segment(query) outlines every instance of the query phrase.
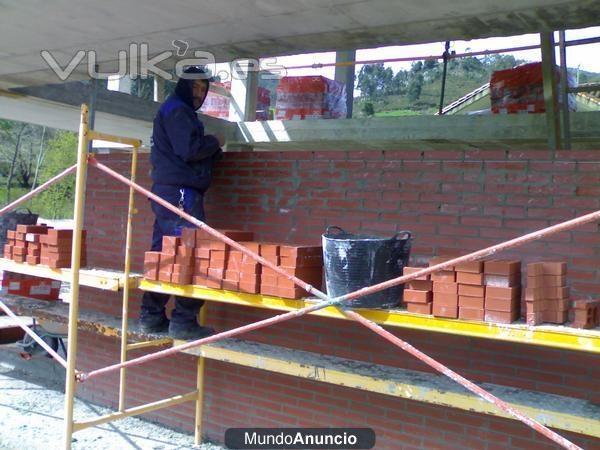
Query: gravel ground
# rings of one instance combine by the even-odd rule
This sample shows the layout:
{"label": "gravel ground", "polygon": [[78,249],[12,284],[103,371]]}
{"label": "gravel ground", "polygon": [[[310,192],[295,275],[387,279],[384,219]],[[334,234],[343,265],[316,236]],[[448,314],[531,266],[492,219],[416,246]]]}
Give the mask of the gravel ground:
{"label": "gravel ground", "polygon": [[[0,345],[0,449],[29,450],[48,450],[62,448],[63,431],[64,403],[63,389],[64,369],[49,359],[41,356],[27,362],[18,357],[18,348],[12,345]],[[193,436],[175,431],[134,417],[121,420],[78,432],[74,436],[73,449],[162,449],[166,450],[199,448],[203,450],[223,450],[223,447],[208,443],[198,447],[193,447]],[[75,417],[85,417],[107,414],[114,411],[76,398]]]}

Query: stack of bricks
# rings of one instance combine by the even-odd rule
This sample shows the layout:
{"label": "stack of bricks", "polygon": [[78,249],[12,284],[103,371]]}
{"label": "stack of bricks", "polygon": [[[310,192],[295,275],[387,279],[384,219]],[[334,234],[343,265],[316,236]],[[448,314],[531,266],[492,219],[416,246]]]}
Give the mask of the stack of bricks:
{"label": "stack of bricks", "polygon": [[521,283],[521,262],[518,260],[492,260],[484,262],[485,302],[485,308],[484,321],[508,324],[518,319],[520,315]]}
{"label": "stack of bricks", "polygon": [[600,326],[600,301],[596,300],[582,299],[573,301],[573,320],[570,326],[577,328],[591,329]]}
{"label": "stack of bricks", "polygon": [[[433,283],[433,299],[432,312],[434,316],[458,319],[458,284],[456,281],[456,273],[452,265],[446,269],[441,271],[435,272],[431,274],[431,279]],[[429,265],[433,266],[448,260],[450,258],[439,257],[435,257],[430,260]]]}
{"label": "stack of bricks", "polygon": [[[146,279],[181,284],[191,284],[204,286],[215,289],[222,289],[254,294],[260,293],[287,298],[301,298],[307,294],[306,290],[296,287],[292,281],[270,269],[263,267],[252,258],[216,239],[204,231],[184,227],[181,237],[164,236],[162,252],[146,252],[144,263],[144,275]],[[323,269],[322,246],[298,246],[275,243],[264,243],[252,242],[253,233],[239,230],[220,230],[221,233],[232,239],[293,275],[316,287],[321,288]]]}
{"label": "stack of bricks", "polygon": [[[19,224],[15,231],[9,230],[7,233],[7,243],[4,248],[4,257],[8,258],[20,263],[27,263],[33,265],[41,264],[53,268],[67,268],[71,266],[71,257],[73,234],[73,230],[59,230],[53,229],[45,225],[25,225]],[[84,229],[82,233],[81,259],[80,263],[81,267],[86,265],[86,250],[85,241],[86,233]]]}
{"label": "stack of bricks", "polygon": [[458,284],[458,292],[459,298],[458,303],[459,309],[458,318],[468,320],[477,320],[484,321],[485,295],[484,275],[483,271],[484,265],[482,261],[474,261],[472,262],[466,262],[455,266],[456,270],[456,281]]}
{"label": "stack of bricks", "polygon": [[[60,230],[48,228],[46,234],[41,234],[38,241],[41,243],[40,264],[45,265],[51,268],[66,268],[71,267],[71,255],[73,240],[73,230]],[[80,266],[82,267],[86,265],[86,231],[82,230],[82,240]]]}
{"label": "stack of bricks", "polygon": [[41,248],[39,240],[39,236],[46,233],[49,228],[45,225],[30,225],[18,224],[15,231],[11,230],[7,231],[7,243],[4,248],[4,257],[20,263],[26,263],[35,265],[40,263],[40,256]]}
{"label": "stack of bricks", "polygon": [[[238,291],[240,281],[239,270],[235,270],[241,266],[243,253],[237,250],[232,250],[228,245],[223,242],[218,240],[211,235],[201,230],[196,230],[196,256],[201,256],[201,258],[197,258],[198,266],[195,272],[194,284],[199,284],[211,288]],[[219,230],[222,234],[236,241],[250,241],[254,238],[252,232],[236,230]],[[206,258],[208,250],[208,261]]]}
{"label": "stack of bricks", "polygon": [[[173,236],[163,236],[161,252],[146,252],[144,262],[144,275],[146,279],[185,285],[190,284],[195,284],[217,289],[239,290],[239,272],[232,270],[240,266],[242,261],[242,252],[230,250],[228,245],[220,241],[203,231],[192,228],[183,228],[181,237]],[[221,230],[221,233],[234,240],[241,240],[252,239],[253,235],[251,232],[232,230]]]}
{"label": "stack of bricks", "polygon": [[526,316],[528,325],[537,325],[544,322],[559,324],[565,323],[568,319],[569,303],[569,289],[566,285],[566,279],[567,267],[565,262],[536,262],[527,265],[527,285],[525,297],[526,303]]}
{"label": "stack of bricks", "polygon": [[[268,261],[280,267],[289,274],[301,279],[307,283],[320,289],[322,285],[323,267],[322,246],[297,246],[285,244],[269,243],[260,243],[260,255]],[[260,284],[260,292],[265,295],[271,295],[285,298],[298,299],[308,295],[307,291],[299,287],[292,281],[269,268],[263,266]]]}
{"label": "stack of bricks", "polygon": [[[423,314],[432,314],[433,287],[433,283],[430,278],[430,275],[424,275],[416,278],[406,283],[403,295],[403,300],[406,305],[408,312]],[[421,267],[404,267],[403,271],[403,275],[409,275],[424,269]]]}

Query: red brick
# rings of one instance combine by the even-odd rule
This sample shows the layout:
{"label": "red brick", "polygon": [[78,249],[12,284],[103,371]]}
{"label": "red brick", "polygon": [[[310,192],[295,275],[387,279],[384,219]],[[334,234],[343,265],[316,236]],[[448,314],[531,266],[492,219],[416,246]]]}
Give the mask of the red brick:
{"label": "red brick", "polygon": [[437,304],[447,306],[458,306],[458,295],[456,294],[440,293],[434,292],[433,296],[433,300],[434,304]]}
{"label": "red brick", "polygon": [[474,320],[483,321],[484,317],[484,311],[483,309],[459,307],[458,318],[466,320]]}
{"label": "red brick", "polygon": [[280,256],[280,245],[276,243],[262,242],[260,244],[260,256],[267,257],[273,257]]}
{"label": "red brick", "polygon": [[222,289],[232,291],[238,291],[239,289],[239,281],[224,279],[222,282]]}
{"label": "red brick", "polygon": [[499,275],[508,276],[515,273],[520,272],[521,268],[521,264],[520,260],[490,260],[484,262],[484,272],[487,274]]}
{"label": "red brick", "polygon": [[547,261],[542,262],[544,275],[566,275],[567,271],[567,266],[566,262],[562,261],[555,262]]}
{"label": "red brick", "polygon": [[432,312],[434,316],[450,318],[458,318],[458,306],[452,306],[436,303],[434,299],[433,307],[432,308]]}
{"label": "red brick", "polygon": [[153,263],[158,264],[160,261],[160,252],[150,251],[144,253],[144,262],[147,263]]}
{"label": "red brick", "polygon": [[300,257],[322,257],[323,251],[321,246],[296,246],[282,245],[280,248],[280,256],[283,257],[297,258]]}
{"label": "red brick", "polygon": [[36,265],[40,263],[40,256],[28,255],[26,257],[26,262],[27,264]]}
{"label": "red brick", "polygon": [[559,324],[565,323],[568,319],[568,311],[551,311],[547,310],[542,313],[544,321],[552,323]]}
{"label": "red brick", "polygon": [[486,286],[486,298],[507,299],[513,299],[517,300],[520,299],[521,292],[520,287],[502,287]]}
{"label": "red brick", "polygon": [[509,324],[513,322],[518,319],[519,315],[519,311],[504,312],[502,311],[485,310],[485,322],[491,322],[498,323]]}
{"label": "red brick", "polygon": [[526,315],[526,321],[527,325],[532,326],[539,325],[543,323],[543,315],[541,312],[537,312],[529,313],[529,311]]}
{"label": "red brick", "polygon": [[406,287],[407,289],[423,291],[432,291],[433,287],[433,282],[430,280],[413,280],[406,283]]}
{"label": "red brick", "polygon": [[456,274],[456,279],[457,283],[469,285],[484,286],[484,277],[483,273],[474,273],[462,272],[458,271]]}
{"label": "red brick", "polygon": [[192,256],[188,256],[176,255],[175,258],[175,264],[177,264],[188,267],[193,268],[193,264],[194,260]]}
{"label": "red brick", "polygon": [[158,281],[165,282],[171,282],[172,272],[170,271],[159,271],[158,274]]}
{"label": "red brick", "polygon": [[559,312],[568,311],[570,306],[571,301],[568,299],[553,299],[546,302],[547,306],[546,311]]}
{"label": "red brick", "polygon": [[177,256],[180,256],[192,258],[194,257],[194,248],[181,245],[177,247]]}
{"label": "red brick", "polygon": [[433,296],[431,291],[424,291],[418,290],[404,289],[403,301],[407,303],[428,303],[432,301]]}
{"label": "red brick", "polygon": [[158,278],[158,265],[154,263],[148,263],[144,265],[144,278],[148,280],[151,280],[156,281]]}
{"label": "red brick", "polygon": [[171,270],[170,269],[175,262],[175,256],[170,254],[166,254],[161,252],[160,256],[159,265],[159,270],[163,271],[167,270]]}
{"label": "red brick", "polygon": [[243,263],[240,267],[240,271],[244,273],[260,274],[262,271],[262,266],[258,263]]}
{"label": "red brick", "polygon": [[407,303],[406,305],[408,313],[409,312],[414,313],[431,315],[432,311],[432,303]]}
{"label": "red brick", "polygon": [[272,275],[263,273],[261,276],[261,286],[264,285],[272,287],[276,287],[277,286],[277,282],[278,276],[276,275]]}
{"label": "red brick", "polygon": [[13,255],[18,256],[25,256],[27,253],[27,249],[24,247],[19,247],[15,246],[12,251]]}
{"label": "red brick", "polygon": [[486,311],[490,310],[495,311],[509,312],[513,311],[518,310],[520,302],[518,297],[510,299],[500,298],[494,298],[486,297],[485,302],[485,307]]}
{"label": "red brick", "polygon": [[484,297],[485,293],[485,286],[471,285],[463,284],[459,284],[458,292],[460,296],[480,297]]}
{"label": "red brick", "polygon": [[459,295],[459,304],[458,302],[460,308],[473,309],[484,309],[485,299],[481,296],[467,296]]}
{"label": "red brick", "polygon": [[456,282],[456,272],[452,271],[439,271],[431,274],[431,280],[435,282],[452,283]]}
{"label": "red brick", "polygon": [[179,237],[173,236],[163,236],[162,245],[162,253],[165,254],[174,255],[176,254],[176,250],[179,245]]}
{"label": "red brick", "polygon": [[188,271],[185,271],[181,272],[173,272],[171,276],[171,282],[177,284],[183,285],[187,285],[192,283],[192,273]]}
{"label": "red brick", "polygon": [[194,257],[198,259],[209,259],[210,257],[210,249],[208,248],[195,248],[194,251]]}
{"label": "red brick", "polygon": [[433,281],[433,292],[435,293],[448,294],[453,294],[457,295],[458,293],[458,284],[456,283],[450,283]]}
{"label": "red brick", "polygon": [[260,292],[260,284],[256,281],[252,282],[240,281],[239,284],[239,291],[241,292],[255,294]]}
{"label": "red brick", "polygon": [[265,295],[274,296],[279,296],[279,291],[277,287],[269,285],[265,285],[261,283],[260,289],[260,293]]}
{"label": "red brick", "polygon": [[483,267],[484,263],[483,261],[469,261],[471,262],[466,262],[458,264],[454,267],[457,272],[480,273],[484,272],[483,271]]}
{"label": "red brick", "polygon": [[208,276],[212,278],[219,279],[223,279],[225,274],[225,269],[215,268],[212,267],[208,269]]}

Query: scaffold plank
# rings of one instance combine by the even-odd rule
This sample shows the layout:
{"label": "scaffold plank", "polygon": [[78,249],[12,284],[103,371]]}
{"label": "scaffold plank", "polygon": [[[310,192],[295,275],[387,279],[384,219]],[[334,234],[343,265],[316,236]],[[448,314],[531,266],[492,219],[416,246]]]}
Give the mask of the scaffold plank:
{"label": "scaffold plank", "polygon": [[[124,277],[122,272],[103,269],[88,268],[80,270],[80,284],[84,286],[105,290],[116,291],[122,289],[125,285]],[[68,268],[61,268],[55,269],[40,265],[33,265],[22,263],[18,263],[12,260],[4,258],[0,258],[0,270],[56,280],[70,282],[71,270]],[[137,286],[138,275],[131,275],[128,286],[133,287]]]}
{"label": "scaffold plank", "polygon": [[[514,419],[493,405],[470,393],[444,376],[342,358],[236,339],[226,339],[218,342],[186,350],[184,353],[238,365],[376,393],[411,400],[506,418]],[[480,386],[505,401],[523,413],[547,426],[600,438],[600,407],[585,400],[485,383]]]}
{"label": "scaffold plank", "polygon": [[[355,310],[368,319],[385,326],[404,328],[466,336],[550,347],[560,349],[600,353],[600,329],[586,330],[559,325],[551,325],[529,326],[523,323],[503,324],[476,321],[458,320],[415,314],[402,310],[357,309]],[[139,289],[225,303],[282,311],[290,311],[303,308],[311,303],[311,299],[295,300],[268,296],[213,289],[194,285],[179,285],[142,279],[139,283]],[[337,308],[330,307],[311,313],[319,316],[348,320]]]}

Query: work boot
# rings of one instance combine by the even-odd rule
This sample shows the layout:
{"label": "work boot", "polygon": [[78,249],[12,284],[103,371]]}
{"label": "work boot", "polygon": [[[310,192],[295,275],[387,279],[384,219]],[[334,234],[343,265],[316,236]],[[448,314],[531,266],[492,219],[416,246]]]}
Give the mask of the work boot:
{"label": "work boot", "polygon": [[163,333],[168,331],[170,322],[164,313],[162,314],[154,314],[142,315],[139,320],[140,326],[141,331],[145,333]]}
{"label": "work boot", "polygon": [[203,338],[211,335],[215,333],[214,329],[210,327],[205,327],[201,326],[196,322],[187,323],[183,324],[171,322],[169,326],[169,336],[174,339],[185,340],[195,340]]}

